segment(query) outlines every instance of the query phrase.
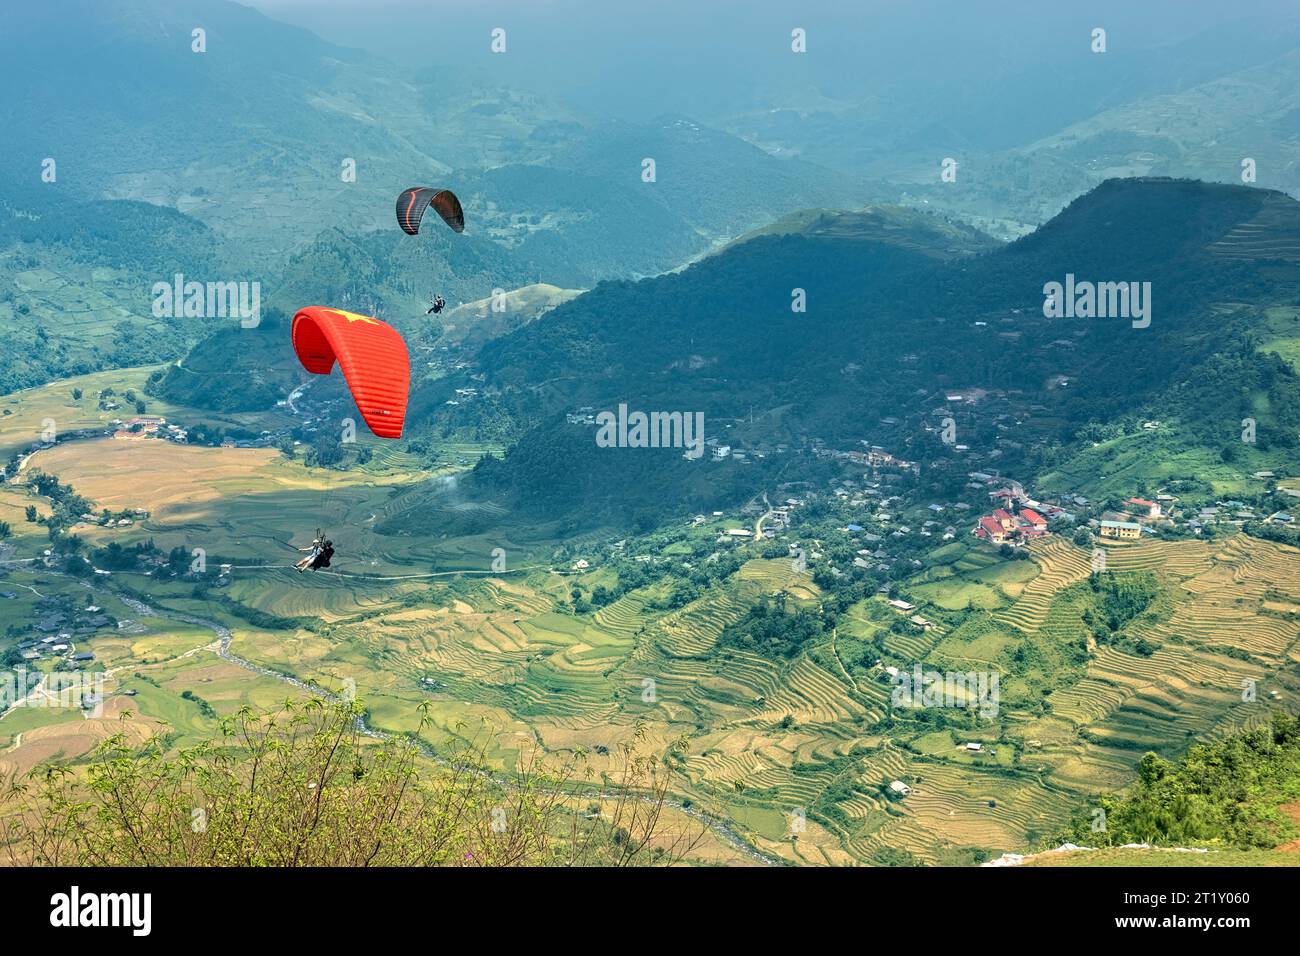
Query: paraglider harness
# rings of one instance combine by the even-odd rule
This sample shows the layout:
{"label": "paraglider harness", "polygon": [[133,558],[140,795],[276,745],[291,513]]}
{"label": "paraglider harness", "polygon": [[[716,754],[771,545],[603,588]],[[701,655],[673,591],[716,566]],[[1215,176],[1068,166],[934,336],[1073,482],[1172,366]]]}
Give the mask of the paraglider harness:
{"label": "paraglider harness", "polygon": [[437,314],[441,312],[445,306],[445,301],[441,295],[438,295],[431,300],[431,306],[429,310],[427,310],[426,314]]}
{"label": "paraglider harness", "polygon": [[330,567],[330,562],[335,552],[332,541],[324,538],[321,532],[319,528],[310,548],[298,550],[308,552],[308,556],[297,563],[296,568],[300,574],[309,568],[314,571]]}

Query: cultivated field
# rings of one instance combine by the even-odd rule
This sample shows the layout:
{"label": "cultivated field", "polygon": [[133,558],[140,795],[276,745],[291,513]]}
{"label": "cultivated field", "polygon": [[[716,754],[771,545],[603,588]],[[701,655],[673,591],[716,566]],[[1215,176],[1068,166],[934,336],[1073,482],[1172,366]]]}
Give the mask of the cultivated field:
{"label": "cultivated field", "polygon": [[[189,448],[154,442],[100,440],[40,451],[31,465],[58,475],[101,506],[147,508],[151,516],[128,529],[79,528],[88,542],[155,540],[161,546],[202,546],[232,567],[229,586],[197,594],[189,584],[120,573],[94,581],[92,599],[129,624],[86,641],[110,676],[111,700],[137,735],[164,728],[191,742],[215,731],[215,715],[305,692],[272,676],[283,673],[337,692],[354,686],[377,729],[414,730],[420,704],[429,706],[434,747],[455,740],[487,741],[492,759],[507,769],[539,746],[556,760],[581,753],[595,774],[615,769],[621,744],[657,754],[687,736],[685,756],[669,763],[676,793],[695,810],[729,822],[745,841],[771,857],[812,864],[969,863],[1031,848],[1055,833],[1092,793],[1127,785],[1145,750],[1173,757],[1192,742],[1256,723],[1300,695],[1300,552],[1241,535],[1212,541],[1116,543],[1107,547],[1111,571],[1153,571],[1163,588],[1159,611],[1132,621],[1127,636],[1150,641],[1149,656],[1096,644],[1078,661],[1067,650],[1085,638],[1077,602],[1090,568],[1088,553],[1059,537],[1034,545],[1031,561],[1008,562],[982,550],[953,546],[908,587],[926,616],[965,615],[958,627],[893,628],[897,616],[879,595],[849,609],[836,639],[857,646],[877,640],[882,664],[1003,673],[1000,711],[967,726],[945,726],[892,703],[883,671],[846,670],[840,648],[831,645],[779,662],[718,644],[719,634],[761,597],[780,590],[794,604],[815,609],[821,590],[786,560],[750,559],[733,577],[677,610],[666,610],[667,582],[629,592],[610,605],[582,615],[560,605],[571,587],[605,580],[598,566],[585,575],[548,567],[551,541],[508,542],[514,574],[490,572],[491,539],[378,534],[373,528],[408,492],[367,475],[310,470],[266,450]],[[11,770],[87,753],[100,726],[66,712],[27,710],[0,719],[0,757]],[[29,614],[38,592],[88,587],[29,564],[10,569],[0,613]],[[317,524],[330,525],[345,543],[335,575],[300,575],[284,567]],[[196,619],[231,629],[231,653],[263,670],[260,674],[216,655],[216,632]],[[143,617],[115,597],[144,594],[158,613]],[[732,842],[713,843],[711,860],[744,861]],[[464,506],[412,485],[435,509]],[[23,492],[9,486],[0,507],[18,509]],[[887,794],[892,779],[913,788],[903,799]],[[275,616],[253,625],[238,607]],[[25,557],[40,541],[19,539]]]}

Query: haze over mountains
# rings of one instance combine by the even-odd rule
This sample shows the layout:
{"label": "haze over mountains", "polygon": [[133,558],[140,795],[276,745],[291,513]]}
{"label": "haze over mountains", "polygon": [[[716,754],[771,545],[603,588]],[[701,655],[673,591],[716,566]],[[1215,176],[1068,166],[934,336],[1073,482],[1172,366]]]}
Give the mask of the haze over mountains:
{"label": "haze over mountains", "polygon": [[[259,0],[259,8],[413,65],[451,67],[465,75],[524,84],[594,113],[635,121],[663,113],[685,114],[698,123],[731,132],[779,156],[794,156],[891,185],[892,191],[995,221],[989,226],[1017,234],[1057,213],[1067,201],[1109,176],[1155,174],[1239,181],[1241,156],[1224,152],[1238,146],[1258,160],[1260,184],[1296,190],[1295,137],[1287,116],[1294,107],[1294,70],[1281,62],[1300,43],[1300,18],[1286,0],[1229,8],[1219,4],[1095,2],[1083,7],[1016,1],[966,7],[938,0],[902,5],[883,2],[802,4],[798,10],[733,2],[712,5],[726,30],[700,23],[696,4],[668,1],[629,11],[592,0],[557,7],[488,2],[434,9],[404,0],[313,9],[299,0]],[[963,168],[957,183],[937,183],[937,165],[944,156],[956,158]],[[507,27],[512,44],[504,57],[489,53],[487,31]],[[1107,31],[1107,53],[1095,54],[1083,38],[1099,27]],[[789,54],[791,28],[807,30],[808,54]],[[1069,129],[1064,145],[1053,139]]]}
{"label": "haze over mountains", "polygon": [[[175,207],[235,241],[251,263],[278,265],[330,226],[355,234],[387,227],[395,194],[413,181],[454,181],[476,214],[473,232],[511,246],[541,277],[588,284],[605,275],[663,271],[720,238],[804,205],[851,205],[867,197],[857,177],[778,160],[734,137],[670,117],[613,126],[539,95],[518,92],[488,78],[465,78],[448,68],[406,70],[371,55],[338,47],[225,0],[197,0],[180,4],[135,0],[110,5],[66,0],[22,11],[0,42],[8,96],[3,119],[20,136],[7,152],[14,179],[48,156],[61,160],[59,186],[76,195],[139,200]],[[641,160],[656,155],[664,167],[660,190],[640,182]],[[39,51],[66,45],[83,51],[49,72]],[[201,23],[207,32],[207,53],[191,52],[190,30]],[[355,183],[341,180],[345,160],[356,162]]]}

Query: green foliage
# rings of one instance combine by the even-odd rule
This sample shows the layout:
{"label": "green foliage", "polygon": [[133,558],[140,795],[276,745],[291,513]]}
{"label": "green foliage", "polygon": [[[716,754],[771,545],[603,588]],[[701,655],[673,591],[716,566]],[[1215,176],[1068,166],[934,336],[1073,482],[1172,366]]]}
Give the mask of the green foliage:
{"label": "green foliage", "polygon": [[805,646],[826,635],[824,622],[818,613],[799,607],[789,607],[784,592],[772,598],[764,597],[751,607],[740,621],[725,628],[719,637],[719,644],[751,651],[772,659],[791,659]]}
{"label": "green foliage", "polygon": [[922,861],[909,851],[903,849],[891,847],[881,847],[873,852],[872,859],[877,865],[888,867],[911,867],[920,866]]}
{"label": "green foliage", "polygon": [[[415,736],[370,740],[360,731],[361,708],[312,698],[263,715],[245,709],[222,722],[222,739],[170,754],[161,738],[139,749],[117,735],[100,746],[82,773],[70,767],[46,766],[11,784],[0,797],[0,843],[11,864],[61,866],[631,866],[675,863],[701,839],[702,825],[666,833],[660,819],[667,793],[653,761],[625,747],[621,769],[601,785],[599,817],[575,811],[565,798],[584,789],[578,759],[553,772],[531,763],[507,784],[487,769],[483,750],[468,746],[448,754],[446,762],[431,764]],[[211,711],[206,702],[186,691],[184,697]]]}
{"label": "green foliage", "polygon": [[[53,512],[46,520],[52,541],[57,541],[62,529],[76,522],[82,514],[90,512],[93,508],[92,502],[76,494],[71,486],[62,485],[56,476],[38,472],[28,480],[28,487],[38,494],[49,498],[54,506]],[[35,508],[29,505],[27,513],[28,521],[35,520]]]}
{"label": "green foliage", "polygon": [[1126,625],[1147,611],[1153,604],[1160,593],[1160,586],[1154,575],[1149,572],[1123,573],[1092,574],[1087,582],[1094,597],[1093,605],[1084,610],[1082,617],[1095,639],[1101,644],[1115,641]]}
{"label": "green foliage", "polygon": [[[1194,746],[1174,764],[1148,752],[1140,761],[1136,785],[1128,795],[1102,795],[1093,806],[1082,809],[1062,838],[1091,846],[1120,846],[1130,843],[1148,843],[1159,846],[1218,846],[1244,849],[1276,847],[1300,834],[1300,829],[1279,808],[1283,803],[1300,799],[1300,723],[1289,715],[1277,714],[1269,724],[1215,741]],[[1104,811],[1104,829],[1094,830],[1097,809]]]}
{"label": "green foliage", "polygon": [[180,694],[182,699],[195,703],[198,707],[199,711],[204,717],[215,720],[218,716],[215,710],[208,701],[199,696],[194,694],[192,690],[187,689]]}
{"label": "green foliage", "polygon": [[132,546],[124,546],[116,542],[110,542],[105,547],[96,549],[91,554],[91,561],[97,567],[107,570],[130,570],[138,568],[148,559],[156,557],[161,553],[152,539]]}

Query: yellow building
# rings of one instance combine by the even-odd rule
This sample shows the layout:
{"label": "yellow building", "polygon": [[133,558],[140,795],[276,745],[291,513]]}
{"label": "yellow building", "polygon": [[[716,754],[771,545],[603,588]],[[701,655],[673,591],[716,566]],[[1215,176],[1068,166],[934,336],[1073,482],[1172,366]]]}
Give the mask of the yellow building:
{"label": "yellow building", "polygon": [[1136,522],[1100,521],[1100,533],[1102,537],[1124,539],[1136,539],[1140,537],[1142,527]]}

